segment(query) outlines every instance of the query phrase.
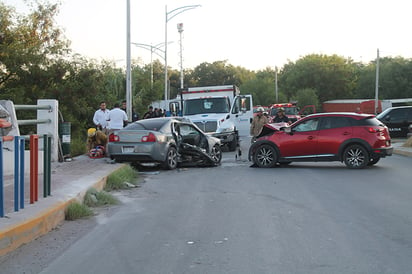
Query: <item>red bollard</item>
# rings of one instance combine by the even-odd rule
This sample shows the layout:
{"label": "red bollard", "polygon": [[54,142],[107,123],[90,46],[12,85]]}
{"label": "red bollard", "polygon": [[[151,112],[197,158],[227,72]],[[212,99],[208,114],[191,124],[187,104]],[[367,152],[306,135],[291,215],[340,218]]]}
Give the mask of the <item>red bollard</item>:
{"label": "red bollard", "polygon": [[39,136],[37,135],[31,135],[30,138],[30,204],[32,204],[36,201],[38,201],[38,142]]}

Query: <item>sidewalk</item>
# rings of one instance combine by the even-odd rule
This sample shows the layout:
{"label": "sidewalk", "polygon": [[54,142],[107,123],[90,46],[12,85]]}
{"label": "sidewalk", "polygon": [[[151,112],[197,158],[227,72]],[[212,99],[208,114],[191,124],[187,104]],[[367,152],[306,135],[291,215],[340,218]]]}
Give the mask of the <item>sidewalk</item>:
{"label": "sidewalk", "polygon": [[406,140],[409,140],[407,139],[392,139],[392,145],[394,148],[394,154],[402,155],[410,157],[412,157],[412,147],[408,147],[404,146]]}
{"label": "sidewalk", "polygon": [[[85,155],[74,158],[71,162],[52,163],[51,186],[51,196],[43,198],[42,176],[39,176],[39,201],[33,204],[28,204],[29,178],[25,179],[26,189],[25,208],[15,213],[12,200],[5,205],[5,213],[6,217],[0,219],[0,256],[1,256],[47,233],[64,220],[66,207],[75,200],[82,201],[87,190],[92,187],[101,190],[104,186],[107,178],[110,174],[125,164],[109,164],[107,158],[97,159],[91,159]],[[404,147],[405,139],[393,139],[394,154],[396,154],[412,157],[412,147]],[[5,183],[5,197],[13,197],[13,178],[8,178]]]}
{"label": "sidewalk", "polygon": [[14,178],[5,178],[4,187],[4,196],[6,201],[5,206],[5,217],[0,218],[0,256],[5,254],[17,248],[23,244],[30,242],[38,237],[47,233],[64,220],[66,207],[72,202],[76,200],[82,202],[84,195],[89,188],[93,187],[99,190],[103,189],[107,179],[110,174],[125,164],[110,164],[108,158],[92,159],[85,155],[73,158],[72,162],[52,163],[51,170],[51,195],[43,199],[43,185],[42,176],[39,176],[39,190],[38,201],[33,204],[29,204],[29,179],[26,175],[25,182],[25,201],[24,208],[14,213],[14,204],[13,200],[14,190]]}

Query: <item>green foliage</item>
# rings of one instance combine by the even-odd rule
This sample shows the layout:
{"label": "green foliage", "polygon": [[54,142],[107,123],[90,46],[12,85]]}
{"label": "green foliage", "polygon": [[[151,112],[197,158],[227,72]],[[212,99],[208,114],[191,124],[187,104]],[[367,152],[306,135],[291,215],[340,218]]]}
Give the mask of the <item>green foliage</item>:
{"label": "green foliage", "polygon": [[104,191],[98,191],[94,188],[90,188],[86,193],[84,199],[84,204],[89,207],[95,207],[107,205],[114,205],[119,203],[118,199],[116,198],[112,195],[111,194]]}
{"label": "green foliage", "polygon": [[313,54],[302,58],[295,63],[290,62],[285,65],[279,76],[279,85],[282,92],[286,94],[289,101],[297,91],[301,89],[310,88],[316,90],[320,101],[324,101],[333,99],[352,98],[355,85],[355,72],[353,67],[347,59],[334,55],[330,56]]}
{"label": "green foliage", "polygon": [[137,179],[137,172],[129,165],[127,165],[117,170],[108,176],[105,188],[106,192],[107,191],[122,189],[127,189],[128,187],[126,183],[137,184],[136,177]]}
{"label": "green foliage", "polygon": [[[302,90],[298,90],[296,95],[293,99],[293,100],[298,102],[297,104],[299,108],[303,110],[302,108],[306,106],[311,105],[315,106],[316,110],[319,110],[321,106],[320,102],[319,102],[316,90],[310,89],[300,89]],[[310,113],[305,113],[308,114],[312,114]],[[305,111],[306,112],[310,110]]]}
{"label": "green foliage", "polygon": [[239,86],[242,84],[242,80],[240,76],[244,74],[238,74],[239,70],[243,72],[243,70],[227,64],[227,60],[223,61],[218,61],[211,63],[204,62],[196,67],[187,78],[192,85],[190,86],[204,86],[227,85],[235,85]]}
{"label": "green foliage", "polygon": [[65,214],[65,219],[68,220],[75,220],[81,218],[89,217],[93,215],[94,214],[92,210],[88,207],[85,205],[81,204],[77,202],[72,202],[67,208]]}

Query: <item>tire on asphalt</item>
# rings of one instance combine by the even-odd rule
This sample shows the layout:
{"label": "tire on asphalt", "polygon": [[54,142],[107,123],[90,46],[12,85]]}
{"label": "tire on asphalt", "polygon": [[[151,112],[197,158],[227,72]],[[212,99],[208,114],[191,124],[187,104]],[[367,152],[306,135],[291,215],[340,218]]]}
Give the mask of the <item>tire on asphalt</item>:
{"label": "tire on asphalt", "polygon": [[345,150],[342,157],[345,164],[348,168],[355,169],[361,169],[367,166],[370,161],[370,157],[368,151],[362,146],[357,144],[353,144],[353,145],[348,146]]}
{"label": "tire on asphalt", "polygon": [[262,168],[270,168],[275,167],[278,160],[278,156],[276,151],[274,147],[268,144],[262,144],[257,147],[253,155],[253,161],[256,166]]}
{"label": "tire on asphalt", "polygon": [[175,147],[169,147],[166,158],[165,162],[163,163],[163,167],[166,169],[171,170],[176,169],[178,165],[178,158],[177,151]]}

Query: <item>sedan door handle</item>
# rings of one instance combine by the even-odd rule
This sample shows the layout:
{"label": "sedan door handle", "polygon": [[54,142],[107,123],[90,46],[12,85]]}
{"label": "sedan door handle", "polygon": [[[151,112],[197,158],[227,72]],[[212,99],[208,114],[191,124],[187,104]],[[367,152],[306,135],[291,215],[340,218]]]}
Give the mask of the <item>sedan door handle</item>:
{"label": "sedan door handle", "polygon": [[314,139],[314,136],[308,136],[307,139],[312,140]]}
{"label": "sedan door handle", "polygon": [[348,132],[344,132],[343,135],[350,135],[352,133]]}

